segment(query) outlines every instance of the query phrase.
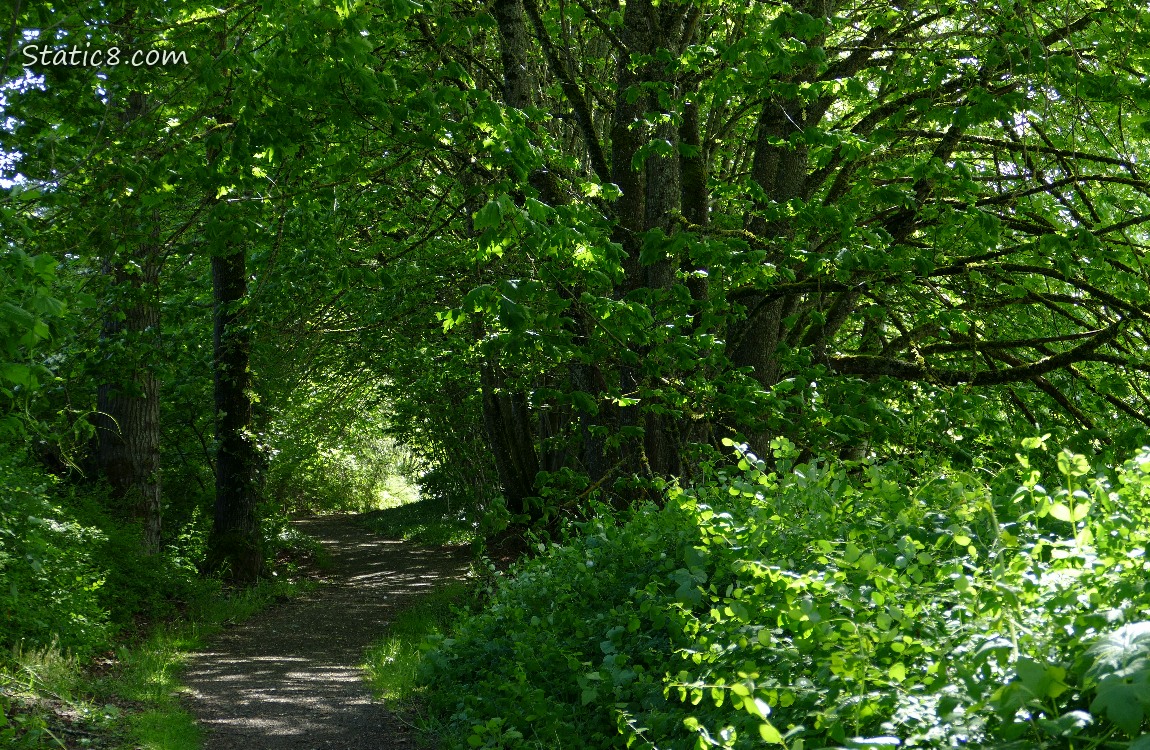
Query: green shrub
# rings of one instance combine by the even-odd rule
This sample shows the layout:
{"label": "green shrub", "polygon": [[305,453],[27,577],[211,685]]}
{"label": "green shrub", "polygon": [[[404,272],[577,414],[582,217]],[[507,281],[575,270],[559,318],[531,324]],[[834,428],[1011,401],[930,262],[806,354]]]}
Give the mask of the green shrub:
{"label": "green shrub", "polygon": [[55,502],[83,527],[98,530],[97,539],[91,546],[90,558],[104,582],[98,591],[98,600],[114,630],[122,631],[176,616],[185,603],[198,596],[204,585],[198,574],[198,565],[203,558],[206,527],[196,513],[181,529],[172,524],[165,529],[170,538],[158,554],[148,555],[144,553],[142,527],[138,519],[116,517],[115,503],[108,499],[104,485],[71,485],[62,481],[55,488]]}
{"label": "green shrub", "polygon": [[204,587],[195,567],[202,556],[202,533],[189,525],[158,555],[144,555],[139,523],[114,519],[106,509],[107,502],[99,486],[72,486],[38,468],[17,450],[0,459],[0,631],[0,649],[55,646],[82,657],[107,646],[114,633],[173,616]]}
{"label": "green shrub", "polygon": [[105,645],[109,632],[107,613],[100,601],[100,590],[105,582],[105,576],[93,558],[93,550],[106,539],[99,529],[79,523],[53,501],[56,479],[25,465],[17,452],[0,457],[0,613],[0,648],[10,649],[19,644],[29,647],[46,647],[57,641],[60,647],[78,654],[86,654]]}
{"label": "green shrub", "polygon": [[441,642],[425,659],[423,676],[431,691],[429,698],[432,709],[445,716],[463,732],[490,743],[496,737],[551,747],[576,747],[573,737],[590,747],[624,746],[616,725],[629,719],[615,704],[647,706],[656,718],[674,719],[664,710],[662,663],[673,647],[666,617],[657,624],[643,613],[630,592],[640,590],[677,557],[675,551],[690,546],[696,537],[687,519],[674,510],[661,513],[646,507],[629,523],[618,528],[597,523],[586,525],[583,536],[568,546],[551,548],[545,555],[522,566],[515,575],[503,580],[487,609],[460,623],[453,638]]}
{"label": "green shrub", "polygon": [[94,551],[94,557],[104,571],[105,585],[101,588],[99,600],[108,611],[112,623],[118,628],[132,627],[140,619],[152,623],[176,616],[184,604],[196,596],[196,592],[203,586],[196,569],[180,557],[177,549],[166,549],[154,556],[144,555],[142,547],[142,532],[138,524],[119,524],[108,521],[105,527],[105,539]]}
{"label": "green shrub", "polygon": [[[521,565],[496,586],[489,606],[459,623],[453,638],[439,641],[422,668],[431,707],[455,734],[452,743],[476,747],[681,748],[785,746],[791,748],[916,746],[1068,747],[1126,746],[1146,730],[1150,706],[1150,600],[1146,586],[1150,449],[1108,476],[1068,451],[1057,456],[1059,488],[1045,489],[1028,462],[987,481],[971,473],[946,471],[912,482],[898,464],[876,465],[820,461],[791,467],[792,445],[776,442],[777,474],[743,449],[737,471],[715,472],[697,488],[669,491],[665,508],[645,507],[619,526],[591,521],[573,540]],[[1042,439],[1030,439],[1027,448],[1043,448]]]}

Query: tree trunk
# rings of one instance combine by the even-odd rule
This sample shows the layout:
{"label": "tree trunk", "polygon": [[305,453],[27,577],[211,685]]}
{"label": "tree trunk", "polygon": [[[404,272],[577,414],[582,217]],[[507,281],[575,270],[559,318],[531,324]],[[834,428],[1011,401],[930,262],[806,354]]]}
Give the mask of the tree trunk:
{"label": "tree trunk", "polygon": [[[536,449],[535,419],[524,391],[508,389],[500,371],[499,351],[486,352],[481,374],[482,401],[484,425],[493,453],[502,491],[511,512],[516,515],[537,515],[537,509],[528,508],[527,498],[535,496],[535,481],[540,468],[539,454]],[[532,45],[523,0],[494,0],[492,11],[498,25],[503,79],[502,83],[504,104],[519,109],[526,109],[532,106],[537,84],[529,69],[529,52]],[[528,180],[545,202],[553,204],[559,200],[547,175],[537,169]]]}
{"label": "tree trunk", "polygon": [[507,392],[492,362],[484,362],[481,374],[484,426],[493,452],[500,481],[509,511],[515,515],[531,515],[527,499],[535,494],[534,489],[535,478],[539,470],[539,462],[535,447],[530,411],[525,396],[518,392]]}
{"label": "tree trunk", "polygon": [[241,308],[246,296],[245,251],[240,250],[213,257],[211,262],[214,303],[214,398],[217,451],[216,456],[216,497],[213,525],[209,538],[207,569],[240,583],[252,583],[262,574],[263,558],[257,504],[259,499],[256,478],[257,452],[250,435],[252,413],[250,369],[251,334]]}
{"label": "tree trunk", "polygon": [[127,263],[108,263],[104,271],[115,278],[115,290],[124,302],[106,314],[102,324],[101,344],[108,348],[108,362],[119,376],[114,381],[102,383],[97,389],[97,412],[95,418],[98,473],[107,480],[115,499],[121,502],[129,513],[142,521],[146,554],[155,554],[160,548],[162,516],[160,469],[159,384],[152,361],[158,347],[160,316],[155,297],[159,273],[156,242],[158,233],[153,229],[150,240],[138,246],[130,261],[136,272],[126,272]]}
{"label": "tree trunk", "polygon": [[[772,99],[764,103],[758,121],[751,177],[762,189],[769,202],[782,203],[804,195],[809,166],[809,154],[806,145],[777,145],[787,142],[794,133],[817,124],[825,113],[829,101],[796,98]],[[735,367],[751,367],[755,380],[766,390],[778,383],[781,373],[777,349],[786,336],[784,320],[800,306],[798,297],[782,296],[771,299],[766,294],[754,292],[738,300],[746,309],[746,316],[727,336],[729,343],[728,354]],[[747,227],[754,235],[781,246],[769,255],[767,261],[781,267],[788,262],[783,246],[794,239],[794,229],[787,221],[767,223],[757,212],[748,218]],[[831,0],[809,0],[794,7],[820,18],[828,16],[832,10]],[[752,429],[747,436],[753,450],[760,455],[766,455],[770,434],[760,429]],[[808,82],[815,73],[814,66],[794,72],[793,81]],[[809,44],[822,44],[822,39],[814,39]]]}
{"label": "tree trunk", "polygon": [[[95,423],[97,472],[107,480],[115,499],[121,502],[130,514],[143,523],[145,553],[153,554],[159,551],[162,526],[161,483],[160,476],[159,384],[152,361],[159,346],[160,318],[156,296],[159,277],[159,214],[152,213],[150,226],[134,237],[124,236],[125,244],[133,248],[129,258],[108,257],[103,272],[113,278],[113,293],[119,297],[102,321],[101,343],[107,350],[106,361],[116,378],[107,380],[98,387]],[[118,116],[122,123],[129,124],[147,112],[147,98],[139,92],[131,92]],[[122,225],[131,227],[135,223],[123,216]]]}
{"label": "tree trunk", "polygon": [[[655,93],[636,97],[633,89],[648,84],[662,84],[666,95],[673,99],[682,92],[665,63],[651,61],[636,70],[626,64],[620,64],[617,85],[615,117],[612,127],[612,163],[614,180],[623,192],[617,204],[621,243],[630,255],[624,266],[627,277],[623,293],[646,288],[652,310],[675,282],[675,262],[667,254],[641,261],[637,241],[650,230],[660,230],[668,237],[676,232],[683,205],[682,162],[679,148],[681,131],[668,116],[653,126],[646,122],[649,114],[665,109]],[[687,26],[688,6],[676,3],[655,4],[647,0],[628,3],[624,12],[622,39],[633,53],[647,55],[657,61],[660,50],[675,51],[690,32]],[[682,430],[674,417],[648,409],[639,420],[643,433],[639,465],[632,468],[658,476],[678,476],[682,474]],[[622,370],[623,392],[657,385],[626,366]],[[648,154],[639,168],[634,162],[641,149],[654,141],[668,144],[668,151]],[[694,180],[696,164],[688,162],[688,176]]]}

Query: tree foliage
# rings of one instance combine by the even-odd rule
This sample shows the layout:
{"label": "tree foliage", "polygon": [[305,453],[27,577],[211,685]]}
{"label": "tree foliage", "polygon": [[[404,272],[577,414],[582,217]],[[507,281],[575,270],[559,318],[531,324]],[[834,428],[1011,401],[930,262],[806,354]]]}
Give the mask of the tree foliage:
{"label": "tree foliage", "polygon": [[[423,69],[432,81],[374,123],[403,131],[435,176],[450,175],[442,233],[452,230],[475,276],[452,309],[440,313],[445,331],[469,336],[478,350],[486,432],[506,498],[522,513],[553,477],[574,469],[592,486],[629,494],[627,478],[690,474],[692,447],[740,434],[761,451],[772,436],[787,435],[808,451],[899,451],[915,440],[945,449],[938,436],[963,423],[983,433],[1027,423],[1088,430],[1085,440],[1136,445],[1147,423],[1138,385],[1145,295],[1139,154],[1144,148],[1143,64],[1110,40],[1146,34],[1143,9],[1032,3],[1006,14],[996,8],[813,3],[732,7],[703,3],[541,5],[531,1],[436,6],[389,27],[389,40],[411,35],[416,51],[386,68],[397,79]],[[935,402],[923,425],[917,404]]]}

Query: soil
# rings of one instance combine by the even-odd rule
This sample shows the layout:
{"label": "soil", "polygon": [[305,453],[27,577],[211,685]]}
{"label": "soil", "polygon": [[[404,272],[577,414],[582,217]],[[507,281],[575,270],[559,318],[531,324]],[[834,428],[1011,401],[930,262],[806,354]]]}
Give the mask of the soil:
{"label": "soil", "polygon": [[430,549],[370,535],[349,516],[327,516],[295,522],[298,528],[322,541],[333,561],[326,573],[329,583],[214,637],[206,650],[191,656],[182,680],[189,689],[187,705],[205,731],[205,750],[360,750],[416,747],[408,726],[373,697],[361,669],[365,649],[382,636],[388,623],[403,606],[441,581],[464,576],[471,556],[466,548]]}

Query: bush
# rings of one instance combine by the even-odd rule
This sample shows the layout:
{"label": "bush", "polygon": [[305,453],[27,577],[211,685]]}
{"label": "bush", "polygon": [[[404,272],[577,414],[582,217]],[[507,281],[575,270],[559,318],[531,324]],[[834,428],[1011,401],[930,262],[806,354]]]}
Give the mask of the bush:
{"label": "bush", "polygon": [[104,540],[92,553],[104,574],[105,582],[100,591],[99,601],[108,611],[111,622],[118,629],[132,628],[141,620],[148,623],[175,617],[185,603],[196,597],[205,584],[199,577],[194,562],[183,554],[178,546],[166,547],[161,553],[150,556],[143,554],[142,529],[135,523],[116,523],[104,517],[101,524],[104,530]]}
{"label": "bush", "polygon": [[792,446],[776,442],[777,474],[744,451],[737,471],[712,472],[708,480],[686,491],[670,490],[664,508],[644,507],[622,525],[590,522],[566,545],[550,547],[497,584],[488,607],[461,620],[453,637],[438,642],[422,667],[431,707],[450,728],[456,744],[475,747],[680,748],[783,746],[793,748],[975,745],[1028,748],[1127,744],[1142,734],[1150,708],[1150,597],[1146,589],[1150,449],[1108,476],[1068,451],[1057,456],[1060,488],[1046,490],[1028,461],[988,482],[970,473],[945,471],[912,483],[900,466],[821,461],[791,467]]}
{"label": "bush", "polygon": [[298,572],[300,565],[306,563],[312,564],[321,569],[328,569],[331,564],[330,554],[319,540],[303,532],[291,525],[290,518],[265,504],[265,513],[261,514],[262,549],[269,560],[271,568],[282,570],[290,575]]}
{"label": "bush", "polygon": [[36,467],[27,457],[13,450],[0,459],[0,612],[0,648],[41,648],[53,645],[81,657],[105,648],[116,632],[133,629],[141,622],[173,617],[204,586],[195,568],[203,553],[203,531],[190,524],[156,556],[143,554],[142,531],[138,522],[116,520],[106,511],[107,501],[99,487],[70,485]]}
{"label": "bush", "polygon": [[60,647],[78,654],[86,654],[105,645],[109,633],[108,616],[100,601],[100,591],[105,582],[105,576],[93,559],[93,549],[106,540],[104,534],[97,528],[80,524],[52,501],[57,480],[25,465],[18,453],[9,453],[0,458],[0,612],[0,647],[8,649],[22,643],[30,647],[46,647],[57,641]]}

